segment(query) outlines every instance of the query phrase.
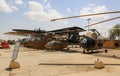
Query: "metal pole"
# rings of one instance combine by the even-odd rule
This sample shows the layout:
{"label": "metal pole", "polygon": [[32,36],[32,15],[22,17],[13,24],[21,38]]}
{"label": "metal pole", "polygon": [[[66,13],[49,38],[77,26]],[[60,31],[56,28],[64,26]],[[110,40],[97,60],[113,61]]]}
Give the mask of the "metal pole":
{"label": "metal pole", "polygon": [[87,19],[88,23],[88,33],[89,31],[89,26],[91,18],[89,18]]}

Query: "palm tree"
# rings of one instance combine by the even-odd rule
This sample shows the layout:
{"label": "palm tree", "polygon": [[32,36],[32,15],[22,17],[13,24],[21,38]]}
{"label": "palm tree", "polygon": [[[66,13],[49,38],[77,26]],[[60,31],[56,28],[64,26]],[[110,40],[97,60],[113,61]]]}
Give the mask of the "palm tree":
{"label": "palm tree", "polygon": [[120,24],[115,25],[110,31],[109,29],[109,38],[112,39],[119,39],[120,41]]}

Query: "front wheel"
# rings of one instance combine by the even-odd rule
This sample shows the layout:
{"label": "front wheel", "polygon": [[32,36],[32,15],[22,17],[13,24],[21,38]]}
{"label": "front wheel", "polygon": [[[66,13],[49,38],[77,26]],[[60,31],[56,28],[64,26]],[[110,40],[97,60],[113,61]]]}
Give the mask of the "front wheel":
{"label": "front wheel", "polygon": [[106,52],[104,53],[108,53],[108,50],[107,49],[103,50]]}
{"label": "front wheel", "polygon": [[85,54],[85,50],[83,50],[84,55]]}

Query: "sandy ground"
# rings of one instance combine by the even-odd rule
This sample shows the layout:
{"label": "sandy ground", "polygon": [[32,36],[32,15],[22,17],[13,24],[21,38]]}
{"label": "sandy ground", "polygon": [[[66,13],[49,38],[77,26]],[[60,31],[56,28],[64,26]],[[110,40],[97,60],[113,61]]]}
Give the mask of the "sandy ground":
{"label": "sandy ground", "polygon": [[[0,49],[0,55],[1,53],[0,60],[0,76],[102,76],[100,75],[107,76],[116,76],[120,75],[120,50],[110,50],[110,48],[108,53],[104,53],[103,50],[100,50],[100,53],[88,54],[83,54],[81,53],[82,49],[78,48],[71,48],[71,50],[70,52],[56,51],[49,52],[45,50],[28,49],[28,48],[21,47],[20,50],[18,57],[18,58],[16,61],[20,63],[21,67],[18,69],[14,69],[10,71],[9,71],[5,69],[9,67],[9,63],[10,63],[13,50],[14,46],[11,46],[11,49]],[[104,69],[95,69],[94,66],[94,61],[98,58],[106,64]]]}

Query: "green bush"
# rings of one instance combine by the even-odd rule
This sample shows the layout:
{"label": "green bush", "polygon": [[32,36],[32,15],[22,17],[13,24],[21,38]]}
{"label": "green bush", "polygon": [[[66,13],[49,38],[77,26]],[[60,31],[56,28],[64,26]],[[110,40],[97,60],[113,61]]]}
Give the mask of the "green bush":
{"label": "green bush", "polygon": [[8,40],[8,42],[10,45],[14,45],[15,44],[15,40]]}

